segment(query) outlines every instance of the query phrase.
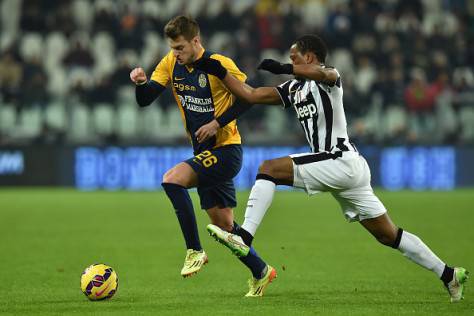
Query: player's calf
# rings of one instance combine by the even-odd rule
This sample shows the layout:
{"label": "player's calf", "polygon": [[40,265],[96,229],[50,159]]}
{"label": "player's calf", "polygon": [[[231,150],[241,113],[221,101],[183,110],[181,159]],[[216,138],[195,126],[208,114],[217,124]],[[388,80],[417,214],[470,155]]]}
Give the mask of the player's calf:
{"label": "player's calf", "polygon": [[233,219],[233,212],[232,208],[228,207],[224,207],[222,208],[217,206],[206,210],[209,217],[210,217],[211,221],[212,224],[219,227],[223,230],[230,232],[232,231],[234,222]]}
{"label": "player's calf", "polygon": [[468,279],[468,271],[461,267],[455,267],[453,268],[447,265],[433,253],[429,247],[417,236],[408,232],[399,229],[395,244],[392,246],[402,252],[405,257],[435,273],[438,276],[445,286],[450,296],[451,302],[457,302],[463,299],[464,285]]}

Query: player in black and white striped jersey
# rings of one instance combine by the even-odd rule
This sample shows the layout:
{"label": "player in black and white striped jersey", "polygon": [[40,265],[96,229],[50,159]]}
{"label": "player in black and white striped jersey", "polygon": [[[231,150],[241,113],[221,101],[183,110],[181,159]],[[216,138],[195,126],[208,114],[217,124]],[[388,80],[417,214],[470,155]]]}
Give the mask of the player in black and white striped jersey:
{"label": "player in black and white striped jersey", "polygon": [[[441,260],[416,236],[394,225],[387,213],[385,207],[375,195],[370,184],[370,170],[366,161],[349,141],[343,105],[343,93],[341,77],[337,70],[324,65],[327,53],[327,49],[323,41],[316,35],[307,35],[298,39],[292,46],[290,52],[291,64],[282,64],[273,60],[264,60],[258,68],[277,74],[292,74],[296,77],[276,87],[265,87],[253,88],[230,75],[218,62],[210,59],[201,59],[196,62],[195,67],[219,78],[234,95],[252,104],[283,104],[284,108],[293,107],[304,131],[312,152],[297,154],[265,161],[260,166],[256,181],[250,194],[242,229],[235,235],[226,232],[214,225],[208,225],[208,232],[236,253],[244,256],[248,253],[242,246],[242,242],[250,246],[257,229],[272,201],[276,185],[287,185],[304,189],[309,195],[321,192],[330,192],[338,201],[345,216],[350,221],[358,221],[381,243],[399,250],[407,257],[416,263],[432,271],[441,279],[448,290],[452,301],[459,301],[463,295],[463,285],[467,279],[468,272],[462,267],[451,268]],[[217,125],[211,122],[197,131],[198,139],[205,139],[214,133]]]}
{"label": "player in black and white striped jersey", "polygon": [[[332,84],[318,83],[313,80],[304,80],[296,78],[288,81],[276,87],[283,103],[284,108],[294,107],[297,116],[305,133],[309,145],[313,153],[324,152],[329,152],[340,149],[339,147],[344,146],[354,151],[353,147],[349,142],[347,132],[347,127],[343,104],[343,91],[339,74],[337,70],[333,69],[337,77],[336,82]],[[262,66],[268,65],[271,67],[273,61],[265,61]],[[327,68],[323,65],[320,65],[322,69]]]}

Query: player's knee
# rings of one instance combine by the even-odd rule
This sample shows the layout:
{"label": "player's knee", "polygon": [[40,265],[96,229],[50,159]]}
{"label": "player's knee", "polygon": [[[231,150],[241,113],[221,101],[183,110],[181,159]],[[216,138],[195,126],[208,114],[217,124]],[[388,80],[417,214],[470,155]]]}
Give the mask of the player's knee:
{"label": "player's knee", "polygon": [[164,174],[163,173],[162,182],[165,183],[173,183],[174,177],[172,176],[172,172],[173,171],[169,170]]}
{"label": "player's knee", "polygon": [[376,237],[377,241],[386,246],[390,246],[390,247],[395,243],[396,235],[395,237],[391,234],[381,234],[377,236]]}
{"label": "player's knee", "polygon": [[274,176],[275,166],[274,162],[271,160],[266,160],[262,162],[260,166],[259,165],[258,173],[263,174],[269,175],[270,176]]}
{"label": "player's knee", "polygon": [[171,183],[176,184],[183,185],[182,181],[180,181],[180,179],[177,173],[172,169],[170,169],[163,175],[162,180],[163,183]]}

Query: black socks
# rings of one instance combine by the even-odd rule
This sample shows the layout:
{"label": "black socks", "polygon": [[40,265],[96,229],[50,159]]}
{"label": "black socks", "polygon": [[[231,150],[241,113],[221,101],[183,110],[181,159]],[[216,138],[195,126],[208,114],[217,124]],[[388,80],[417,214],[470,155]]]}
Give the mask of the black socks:
{"label": "black socks", "polygon": [[446,265],[443,272],[442,276],[440,278],[443,282],[444,284],[448,284],[453,279],[454,275],[454,269]]}
{"label": "black socks", "polygon": [[252,243],[253,239],[253,236],[248,232],[244,229],[240,227],[240,228],[237,233],[243,239],[244,243],[250,247]]}
{"label": "black socks", "polygon": [[[259,279],[265,275],[266,271],[266,263],[260,258],[256,252],[253,247],[252,247],[244,241],[250,248],[249,254],[244,257],[239,257],[239,260],[247,266],[251,271],[254,278]],[[243,237],[240,235],[242,231],[246,233],[251,236],[250,234],[243,229],[235,222],[234,223],[232,233]]]}

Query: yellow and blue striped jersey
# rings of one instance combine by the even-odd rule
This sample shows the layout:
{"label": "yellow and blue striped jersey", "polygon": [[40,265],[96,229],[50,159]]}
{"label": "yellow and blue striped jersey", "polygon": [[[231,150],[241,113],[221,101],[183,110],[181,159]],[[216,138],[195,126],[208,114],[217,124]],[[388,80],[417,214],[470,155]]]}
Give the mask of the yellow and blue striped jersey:
{"label": "yellow and blue striped jersey", "polygon": [[[202,126],[223,114],[235,102],[235,98],[217,77],[208,74],[188,66],[178,64],[172,50],[159,62],[151,76],[151,80],[165,87],[171,85],[174,97],[180,110],[184,125],[193,146],[194,152],[197,153],[210,149],[232,144],[241,144],[241,138],[237,127],[236,120],[219,129],[215,137],[201,144],[198,143],[195,136],[195,132]],[[219,60],[229,73],[243,82],[247,79],[246,75],[238,69],[233,60],[222,55],[208,52],[203,50],[200,54],[199,58],[203,56]]]}

